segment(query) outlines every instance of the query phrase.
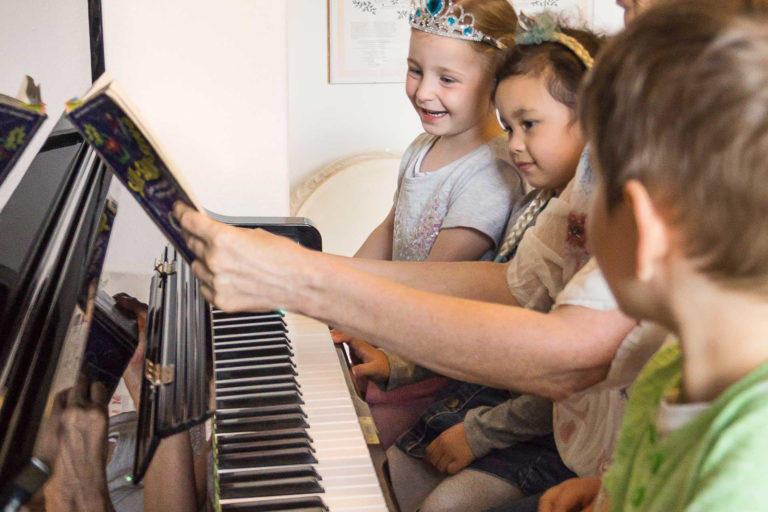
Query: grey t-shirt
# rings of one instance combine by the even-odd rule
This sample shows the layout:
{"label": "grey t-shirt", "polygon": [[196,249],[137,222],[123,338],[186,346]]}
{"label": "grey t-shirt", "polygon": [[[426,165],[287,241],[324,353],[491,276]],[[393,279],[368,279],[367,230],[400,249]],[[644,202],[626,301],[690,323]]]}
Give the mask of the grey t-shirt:
{"label": "grey t-shirt", "polygon": [[394,200],[395,215],[392,259],[396,261],[421,261],[426,259],[438,234],[441,229],[460,227],[471,228],[485,234],[494,241],[494,245],[481,259],[491,259],[505,228],[511,207],[523,194],[523,183],[509,161],[505,135],[501,135],[440,169],[426,173],[420,173],[419,168],[424,157],[438,137],[424,133],[417,137],[404,153],[401,163],[397,189]]}

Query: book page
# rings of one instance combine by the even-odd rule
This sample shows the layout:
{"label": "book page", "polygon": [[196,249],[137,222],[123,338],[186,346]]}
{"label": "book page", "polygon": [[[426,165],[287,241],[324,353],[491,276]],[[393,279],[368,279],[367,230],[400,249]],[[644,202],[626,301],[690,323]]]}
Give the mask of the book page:
{"label": "book page", "polygon": [[118,178],[169,240],[190,263],[195,257],[185,243],[179,226],[173,214],[174,202],[181,201],[197,209],[201,209],[188,191],[182,186],[174,173],[128,112],[122,108],[106,90],[70,110],[68,117],[113,171]]}

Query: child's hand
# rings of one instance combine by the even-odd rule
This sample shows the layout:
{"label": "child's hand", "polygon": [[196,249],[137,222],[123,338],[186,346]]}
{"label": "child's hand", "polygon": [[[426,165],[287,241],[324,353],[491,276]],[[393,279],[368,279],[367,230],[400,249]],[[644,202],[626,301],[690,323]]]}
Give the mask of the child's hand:
{"label": "child's hand", "polygon": [[580,511],[591,511],[601,486],[601,481],[600,477],[592,477],[590,478],[574,478],[567,480],[545,492],[539,502],[539,512],[569,512],[573,510]]}
{"label": "child's hand", "polygon": [[380,383],[386,382],[389,378],[390,369],[389,362],[384,352],[360,339],[350,337],[346,341],[353,353],[363,362],[352,367],[352,374],[357,378],[367,378]]}
{"label": "child's hand", "polygon": [[337,344],[351,341],[353,339],[351,335],[345,333],[334,328],[330,330],[332,340]]}
{"label": "child's hand", "polygon": [[446,430],[431,443],[426,447],[426,460],[438,470],[450,474],[455,474],[475,460],[475,457],[467,441],[463,422]]}

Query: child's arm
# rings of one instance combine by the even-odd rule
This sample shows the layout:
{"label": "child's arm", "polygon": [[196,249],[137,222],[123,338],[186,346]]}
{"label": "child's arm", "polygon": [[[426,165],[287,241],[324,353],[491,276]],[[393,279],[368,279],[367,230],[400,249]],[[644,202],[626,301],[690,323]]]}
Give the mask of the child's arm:
{"label": "child's arm", "polygon": [[357,258],[364,258],[382,260],[392,260],[392,244],[394,229],[394,221],[395,211],[393,206],[386,218],[372,231],[363,244],[353,256]]}
{"label": "child's arm", "polygon": [[494,243],[492,239],[485,234],[475,229],[462,227],[441,229],[438,234],[427,258],[427,261],[470,261],[477,260],[490,249],[494,248]]}
{"label": "child's arm", "polygon": [[552,401],[531,395],[520,395],[512,394],[508,400],[495,406],[486,406],[476,407],[468,411],[464,419],[467,441],[476,457],[480,458],[495,449],[505,448],[515,443],[541,436],[552,432]]}
{"label": "child's arm", "polygon": [[552,405],[550,401],[529,395],[518,395],[494,407],[488,406],[476,407],[468,412],[464,421],[446,430],[428,446],[426,454],[427,461],[441,471],[454,474],[475,460],[486,455],[494,449],[506,448],[512,444],[550,433],[552,429]]}

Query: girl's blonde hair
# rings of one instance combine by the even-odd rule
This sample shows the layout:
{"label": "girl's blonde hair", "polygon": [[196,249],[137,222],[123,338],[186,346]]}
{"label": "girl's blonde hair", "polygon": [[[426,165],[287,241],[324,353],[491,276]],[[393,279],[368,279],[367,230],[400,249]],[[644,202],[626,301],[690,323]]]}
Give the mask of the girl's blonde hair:
{"label": "girl's blonde hair", "polygon": [[[518,20],[514,9],[508,0],[454,0],[454,4],[461,5],[466,13],[472,14],[475,20],[475,28],[502,43],[508,48],[514,47],[515,43],[514,38]],[[494,71],[496,70],[503,60],[505,52],[486,43],[472,41],[471,43],[476,51],[488,55]]]}

